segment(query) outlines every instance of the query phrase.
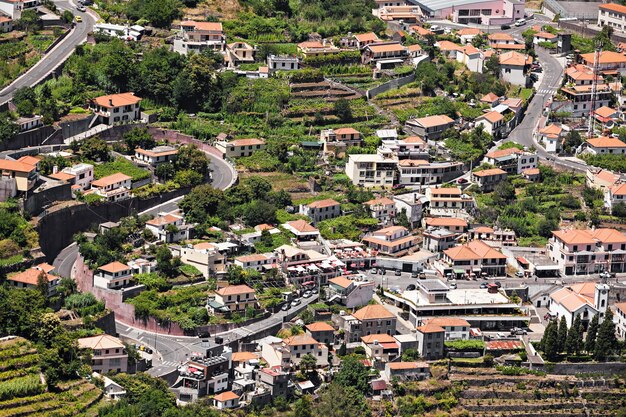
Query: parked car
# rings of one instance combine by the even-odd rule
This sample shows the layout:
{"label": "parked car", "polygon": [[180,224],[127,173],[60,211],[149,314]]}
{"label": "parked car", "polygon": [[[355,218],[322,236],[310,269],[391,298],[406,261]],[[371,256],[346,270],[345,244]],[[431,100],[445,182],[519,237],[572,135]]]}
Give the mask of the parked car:
{"label": "parked car", "polygon": [[511,26],[506,24],[502,25],[501,26],[501,30],[507,30],[511,28]]}
{"label": "parked car", "polygon": [[420,275],[416,272],[412,272],[411,274],[411,278],[418,278],[418,275]]}
{"label": "parked car", "polygon": [[510,334],[513,335],[526,335],[527,333],[527,331],[526,330],[521,328],[515,327],[510,330]]}
{"label": "parked car", "polygon": [[297,306],[301,304],[301,299],[299,298],[295,299],[294,299],[291,304],[293,307]]}
{"label": "parked car", "polygon": [[304,298],[308,298],[311,297],[312,294],[311,291],[308,290],[304,292],[303,296]]}
{"label": "parked car", "polygon": [[459,184],[463,184],[468,182],[468,180],[464,178],[458,178],[457,183]]}
{"label": "parked car", "polygon": [[526,24],[526,20],[524,19],[520,19],[515,22],[515,26],[518,27],[522,26]]}
{"label": "parked car", "polygon": [[396,269],[395,272],[395,276],[401,276],[402,272],[400,269]]}
{"label": "parked car", "polygon": [[285,303],[281,308],[282,311],[288,311],[290,307],[290,304],[289,303]]}
{"label": "parked car", "polygon": [[404,189],[405,187],[405,185],[403,184],[396,184],[394,185],[393,185],[392,189]]}
{"label": "parked car", "polygon": [[319,289],[315,288],[310,291],[314,294],[318,294],[318,290]]}
{"label": "parked car", "polygon": [[480,284],[480,288],[482,289],[486,289],[487,287],[487,283],[483,282]]}
{"label": "parked car", "polygon": [[517,271],[515,274],[515,276],[519,278],[523,278],[525,275],[526,274],[522,271]]}
{"label": "parked car", "polygon": [[449,284],[451,289],[457,289],[458,287],[456,282],[452,282]]}
{"label": "parked car", "polygon": [[376,272],[378,272],[376,268],[373,268],[369,271],[371,272],[369,273],[374,275],[378,273]]}
{"label": "parked car", "polygon": [[82,22],[82,17],[80,16],[75,16],[75,22],[78,23]]}
{"label": "parked car", "polygon": [[413,284],[411,284],[407,286],[406,289],[408,291],[412,291],[416,289],[416,286]]}

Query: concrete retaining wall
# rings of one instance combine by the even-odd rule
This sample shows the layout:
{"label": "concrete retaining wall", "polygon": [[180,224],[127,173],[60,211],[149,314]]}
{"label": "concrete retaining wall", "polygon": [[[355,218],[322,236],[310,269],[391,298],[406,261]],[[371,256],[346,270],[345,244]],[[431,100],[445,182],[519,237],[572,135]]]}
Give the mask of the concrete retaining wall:
{"label": "concrete retaining wall", "polygon": [[94,205],[81,204],[75,205],[50,212],[44,212],[37,224],[36,229],[39,234],[40,245],[47,261],[51,263],[61,250],[73,242],[73,236],[77,233],[85,231],[103,222],[112,221],[117,222],[120,218],[128,216],[134,213],[138,213],[178,197],[185,195],[189,192],[190,187],[184,187],[179,189],[150,198],[146,199],[133,198],[112,203],[105,203]]}
{"label": "concrete retaining wall", "polygon": [[404,77],[394,79],[371,89],[366,91],[366,95],[368,99],[370,99],[380,94],[390,90],[399,88],[415,80],[415,72],[409,75]]}
{"label": "concrete retaining wall", "polygon": [[43,126],[43,127],[20,133],[9,140],[0,142],[0,151],[15,150],[28,147],[38,146],[42,144],[46,138],[55,133],[55,129],[50,126]]}

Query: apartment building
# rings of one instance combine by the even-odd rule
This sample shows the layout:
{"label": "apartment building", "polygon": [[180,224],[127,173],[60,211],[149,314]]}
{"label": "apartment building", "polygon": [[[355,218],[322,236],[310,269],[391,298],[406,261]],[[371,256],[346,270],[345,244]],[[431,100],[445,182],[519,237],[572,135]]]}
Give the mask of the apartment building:
{"label": "apartment building", "polygon": [[468,222],[465,220],[460,218],[442,217],[428,217],[424,219],[424,228],[443,228],[452,232],[458,235],[467,231],[468,226]]}
{"label": "apartment building", "polygon": [[91,367],[93,371],[103,374],[111,372],[126,373],[128,366],[128,354],[125,349],[125,345],[118,338],[105,334],[78,339],[77,342],[80,349],[85,350],[89,350],[91,355]]}
{"label": "apartment building", "polygon": [[416,246],[416,237],[411,235],[407,229],[401,226],[391,226],[372,232],[362,239],[365,244],[370,248],[376,250],[380,253],[396,257],[402,256],[408,253],[408,251]]}
{"label": "apartment building", "polygon": [[94,286],[97,287],[107,289],[119,289],[132,283],[133,279],[132,269],[127,265],[117,261],[110,263],[102,266],[98,268],[94,277]]}
{"label": "apartment building", "polygon": [[440,139],[446,130],[454,126],[454,120],[446,115],[434,115],[420,118],[410,119],[406,122],[407,127],[420,137],[427,141],[431,140],[435,141]]}
{"label": "apartment building", "polygon": [[495,228],[484,226],[480,226],[469,230],[469,240],[481,240],[487,242],[491,245],[498,246],[513,246],[517,245],[516,236],[515,231],[506,229]]}
{"label": "apartment building", "polygon": [[456,245],[460,234],[450,231],[449,229],[442,227],[428,227],[423,232],[422,248],[434,253],[438,253],[443,251]]}
{"label": "apartment building", "polygon": [[248,286],[246,285],[229,285],[229,286],[218,289],[215,294],[215,301],[220,304],[228,308],[232,312],[236,312],[245,311],[249,308],[256,309],[258,306],[258,301],[256,297],[256,291]]}
{"label": "apartment building", "polygon": [[408,52],[407,48],[398,42],[388,42],[386,43],[367,44],[363,49],[362,56],[362,63],[364,64],[377,63],[375,64],[381,63],[382,65],[389,64],[393,65],[402,63],[408,56]]}
{"label": "apartment building", "polygon": [[255,152],[265,149],[266,142],[262,139],[252,138],[246,139],[239,139],[228,142],[216,142],[214,146],[221,152],[224,158],[231,158],[251,156]]}
{"label": "apartment building", "polygon": [[331,154],[338,158],[343,158],[347,149],[351,147],[361,146],[363,143],[360,132],[353,128],[345,127],[346,128],[330,129],[323,129],[320,134],[320,139],[323,144],[323,148],[324,154]]}
{"label": "apartment building", "polygon": [[417,0],[417,2],[427,18],[449,19],[456,23],[466,24],[475,23],[473,24],[493,25],[509,24],[524,17],[524,3],[510,0],[483,1],[479,0],[473,1],[453,0],[455,1],[444,2],[436,0]]}
{"label": "apartment building", "polygon": [[434,325],[443,328],[445,332],[444,337],[446,341],[451,340],[468,340],[470,337],[470,323],[462,318],[454,317],[436,317],[424,321],[424,324]]}
{"label": "apartment building", "polygon": [[609,187],[607,187],[604,192],[605,207],[612,213],[614,207],[618,204],[626,204],[626,183],[622,183]]}
{"label": "apartment building", "polygon": [[[237,404],[238,398],[233,397],[226,392],[229,382],[229,371],[232,367],[232,349],[225,347],[220,355],[216,354],[207,358],[199,353],[192,353],[189,358],[182,365],[177,368],[178,377],[170,389],[176,394],[177,400],[182,403],[190,403],[196,401],[200,398],[209,395],[215,395],[219,402],[226,404],[227,409],[233,404]],[[225,393],[225,396],[219,397],[216,393]]]}
{"label": "apartment building", "polygon": [[133,178],[120,172],[117,173],[103,177],[97,180],[92,181],[91,185],[92,191],[101,196],[108,201],[116,201],[125,199],[130,197],[131,182]]}
{"label": "apartment building", "polygon": [[112,126],[118,124],[129,123],[141,119],[140,104],[142,99],[136,96],[131,92],[124,93],[101,96],[97,97],[90,102],[90,108],[98,117],[98,122],[104,124]]}
{"label": "apartment building", "polygon": [[463,193],[460,188],[456,187],[436,188],[430,187],[426,189],[426,200],[429,206],[428,209],[430,215],[434,217],[457,217],[473,211],[476,205],[475,200],[470,196]]}
{"label": "apartment building", "polygon": [[359,281],[351,279],[347,277],[342,276],[329,279],[329,286],[327,290],[327,297],[328,301],[338,303],[348,308],[353,308],[359,306],[365,305],[372,300],[374,293],[376,284],[372,281]]}
{"label": "apartment building", "polygon": [[344,330],[344,340],[346,343],[359,342],[361,337],[376,334],[380,334],[395,335],[396,329],[397,317],[383,306],[378,304],[372,304],[361,308],[351,315],[340,316],[338,320],[340,324],[340,328]]}
{"label": "apartment building", "polygon": [[414,227],[421,221],[424,209],[424,205],[426,202],[426,196],[417,192],[410,192],[410,193],[395,195],[393,197],[394,204],[396,209],[396,213],[400,213],[404,210],[411,227]]}
{"label": "apartment building", "polygon": [[373,218],[377,219],[379,222],[384,224],[390,222],[396,215],[396,210],[394,201],[386,197],[366,201],[363,205],[367,206]]}
{"label": "apartment building", "polygon": [[387,363],[392,361],[399,356],[400,347],[396,340],[393,336],[383,333],[385,334],[373,334],[361,337],[361,345],[364,349],[367,358],[377,362]]}
{"label": "apartment building", "polygon": [[374,187],[389,188],[393,186],[395,180],[398,162],[396,158],[389,154],[378,154],[355,154],[349,155],[348,162],[346,165],[345,172],[354,185],[360,185],[366,187]]}
{"label": "apartment building", "polygon": [[464,174],[463,163],[451,161],[441,162],[431,162],[421,159],[406,159],[398,161],[398,184],[408,186],[415,186],[438,185],[452,180]]}
{"label": "apartment building", "polygon": [[226,273],[226,255],[220,250],[217,245],[209,242],[204,242],[189,246],[170,246],[173,256],[178,256],[182,263],[191,265],[197,268],[206,279]]}
{"label": "apartment building", "polygon": [[567,100],[571,102],[571,109],[572,117],[584,117],[589,116],[591,112],[601,107],[609,105],[613,96],[613,92],[608,84],[598,84],[596,88],[596,96],[595,103],[592,109],[592,85],[569,85],[567,84],[561,88],[561,92]]}
{"label": "apartment building", "polygon": [[617,272],[615,273],[626,272],[626,257],[625,253],[626,247],[626,235],[614,229],[600,228],[601,229],[573,230],[564,230],[554,231],[547,245],[547,253],[551,260],[557,264],[562,274],[570,275],[598,273],[602,271]]}
{"label": "apartment building", "polygon": [[[83,191],[89,188],[94,178],[94,166],[90,164],[84,163],[81,163],[64,168],[61,172],[71,176],[71,183],[75,186],[77,186],[76,190]],[[54,177],[53,173],[50,177]]]}
{"label": "apartment building", "polygon": [[400,159],[420,159],[429,160],[430,157],[429,152],[429,147],[426,141],[418,136],[410,136],[403,139],[388,139],[382,140],[382,144],[381,147],[386,150],[389,150],[392,154]]}
{"label": "apartment building", "polygon": [[299,210],[300,214],[307,216],[311,219],[311,223],[315,224],[321,221],[341,216],[341,207],[340,203],[332,199],[325,199],[323,200],[315,201],[308,204],[301,205]]}
{"label": "apartment building", "polygon": [[334,343],[334,335],[335,329],[329,324],[325,322],[316,322],[305,325],[306,333],[310,335],[314,339],[320,343],[331,345]]}
{"label": "apartment building", "polygon": [[191,52],[196,53],[209,49],[217,52],[221,52],[225,51],[226,41],[221,22],[210,22],[190,21],[174,22],[171,28],[178,31],[173,42],[173,50],[181,54],[186,55]]}
{"label": "apartment building", "polygon": [[608,26],[619,32],[623,32],[626,31],[626,6],[615,3],[609,3],[605,4],[600,4],[598,8],[598,26]]}
{"label": "apartment building", "polygon": [[507,124],[505,119],[503,115],[497,111],[494,110],[482,115],[475,119],[476,126],[481,125],[484,131],[492,136],[496,139],[504,137],[507,132]]}
{"label": "apartment building", "polygon": [[480,276],[482,275],[500,277],[506,276],[506,263],[507,257],[498,250],[480,240],[475,240],[465,244],[450,248],[443,252],[440,267],[443,277],[450,273],[460,278]]}
{"label": "apartment building", "polygon": [[[604,50],[600,52],[598,63],[598,69],[603,73],[614,73],[616,72],[620,74],[626,71],[626,56],[618,52]],[[592,53],[581,54],[580,57],[583,64],[591,68],[594,66],[595,57],[595,53],[591,52]]]}
{"label": "apartment building", "polygon": [[416,327],[416,336],[420,357],[427,360],[435,360],[443,357],[445,336],[445,331],[442,327],[432,324],[425,324],[420,326]]}

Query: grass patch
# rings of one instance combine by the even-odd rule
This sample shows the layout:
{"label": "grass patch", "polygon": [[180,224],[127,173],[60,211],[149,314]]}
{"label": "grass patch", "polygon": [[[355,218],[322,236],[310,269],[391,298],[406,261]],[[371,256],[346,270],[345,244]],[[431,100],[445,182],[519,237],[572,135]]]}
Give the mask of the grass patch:
{"label": "grass patch", "polygon": [[533,93],[533,89],[531,88],[523,88],[520,92],[520,98],[526,101],[531,97]]}
{"label": "grass patch", "polygon": [[24,259],[22,255],[21,254],[17,254],[10,257],[2,259],[0,259],[0,266],[5,266],[12,265],[16,264],[20,262]]}
{"label": "grass patch", "polygon": [[150,177],[150,172],[136,166],[131,162],[123,158],[118,158],[113,161],[100,164],[93,163],[94,165],[94,175],[96,179],[111,175],[120,172],[131,177],[132,181],[136,181],[148,178]]}
{"label": "grass patch", "polygon": [[201,275],[201,271],[196,268],[195,266],[187,264],[184,264],[179,267],[180,272],[184,275],[188,277],[195,277]]}

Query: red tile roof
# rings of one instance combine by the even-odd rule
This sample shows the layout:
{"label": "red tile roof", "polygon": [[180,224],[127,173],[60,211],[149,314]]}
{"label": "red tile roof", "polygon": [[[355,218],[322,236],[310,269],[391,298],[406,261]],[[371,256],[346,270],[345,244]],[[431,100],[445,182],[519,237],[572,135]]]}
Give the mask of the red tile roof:
{"label": "red tile roof", "polygon": [[102,107],[109,108],[131,105],[137,104],[142,100],[131,92],[126,93],[114,94],[97,97],[93,100],[96,104]]}

